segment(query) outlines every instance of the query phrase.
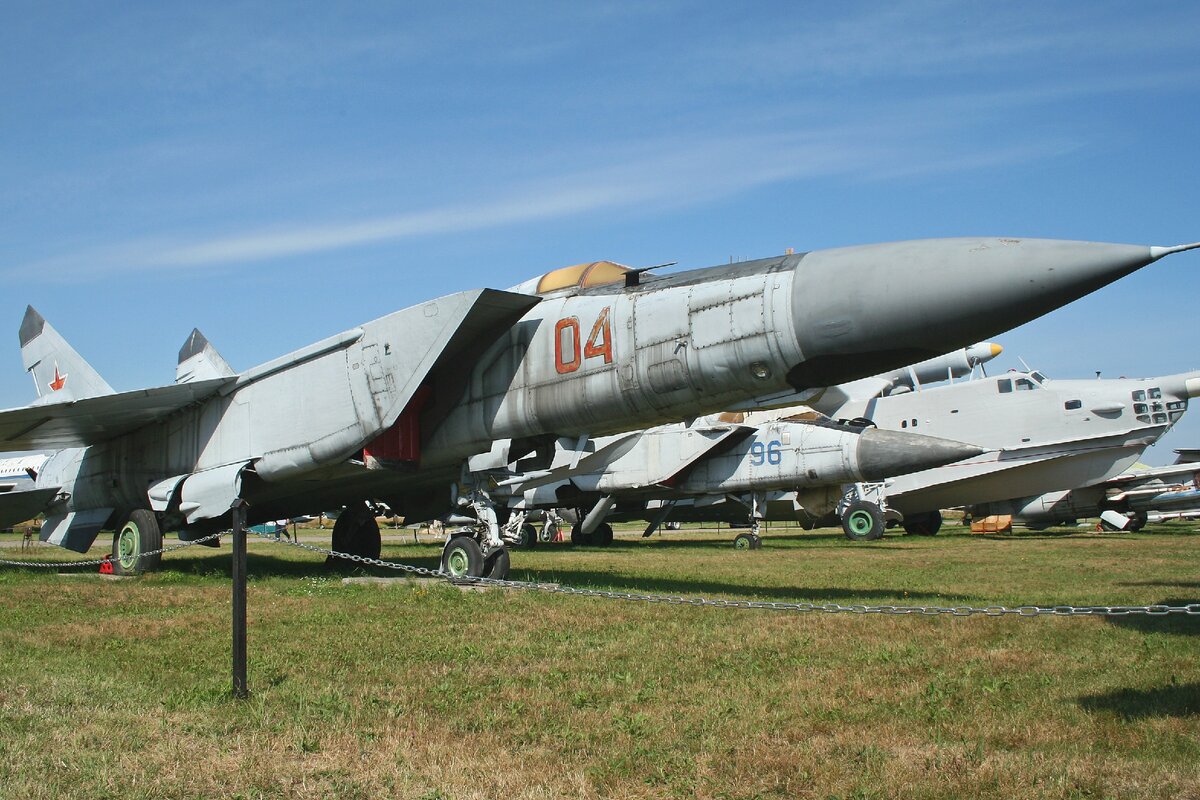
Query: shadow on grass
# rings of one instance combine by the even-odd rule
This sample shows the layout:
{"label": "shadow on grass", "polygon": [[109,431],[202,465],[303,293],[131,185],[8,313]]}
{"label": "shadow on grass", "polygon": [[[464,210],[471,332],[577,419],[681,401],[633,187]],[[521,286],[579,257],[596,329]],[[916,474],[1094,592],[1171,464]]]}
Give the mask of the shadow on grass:
{"label": "shadow on grass", "polygon": [[[1144,633],[1166,633],[1185,636],[1200,636],[1200,615],[1152,615],[1138,614],[1134,615],[1104,618],[1111,624]],[[1183,606],[1200,603],[1198,599],[1167,598],[1158,605]]]}
{"label": "shadow on grass", "polygon": [[[948,599],[935,593],[923,592],[909,592],[906,596],[903,589],[862,589],[838,587],[810,587],[806,586],[786,587],[742,584],[702,579],[686,579],[645,576],[630,576],[608,572],[571,569],[549,569],[544,571],[514,570],[514,579],[549,581],[580,588],[600,588],[633,593],[640,592],[688,596],[709,595],[726,595],[776,601],[815,601],[869,604],[882,600],[895,604],[906,604],[920,600],[937,600],[939,605],[949,605]],[[963,601],[971,598],[956,598]]]}
{"label": "shadow on grass", "polygon": [[1082,708],[1090,712],[1109,712],[1128,720],[1155,717],[1190,717],[1200,715],[1200,683],[1187,683],[1149,689],[1122,688],[1101,694],[1081,696],[1077,702]]}
{"label": "shadow on grass", "polygon": [[[649,593],[694,596],[720,595],[777,601],[798,602],[803,601],[875,604],[879,601],[888,601],[892,604],[906,604],[934,600],[940,605],[950,605],[952,599],[928,592],[909,592],[906,596],[903,589],[861,589],[837,587],[787,587],[752,585],[700,579],[665,578],[650,576],[630,576],[600,571],[569,569],[534,570],[513,568],[511,579],[556,583],[579,588],[597,588],[634,593]],[[326,567],[323,560],[293,560],[250,552],[247,556],[247,572],[250,579],[356,575],[403,577],[404,572],[380,567],[364,567],[352,562],[338,563],[336,567]],[[164,562],[161,572],[231,579],[231,561],[228,550],[221,553],[174,558]],[[437,570],[440,560],[437,556],[404,557],[403,564]],[[952,598],[954,603],[969,602],[974,598]]]}

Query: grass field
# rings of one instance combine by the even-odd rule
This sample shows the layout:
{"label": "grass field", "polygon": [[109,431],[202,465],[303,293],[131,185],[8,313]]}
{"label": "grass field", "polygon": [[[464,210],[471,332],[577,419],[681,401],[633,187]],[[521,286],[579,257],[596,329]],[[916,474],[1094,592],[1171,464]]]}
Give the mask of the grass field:
{"label": "grass field", "polygon": [[[250,551],[250,700],[230,699],[229,551],[194,548],[165,556],[163,572],[118,582],[0,567],[0,798],[122,797],[377,798],[701,797],[705,798],[1200,797],[1200,619],[872,617],[673,607],[511,591],[463,592],[445,585],[344,586],[315,555],[254,541]],[[627,532],[608,550],[546,545],[513,555],[514,577],[626,590],[848,604],[1141,604],[1200,600],[1200,536],[1195,525],[1174,524],[1131,535],[1067,532],[1005,536],[890,537],[877,543],[850,544],[832,531],[769,530],[762,550],[734,552],[728,534],[685,530],[644,541]],[[385,538],[385,557],[434,567],[440,548],[403,534]],[[37,557],[72,555],[39,547]],[[21,557],[10,545],[0,557]]]}

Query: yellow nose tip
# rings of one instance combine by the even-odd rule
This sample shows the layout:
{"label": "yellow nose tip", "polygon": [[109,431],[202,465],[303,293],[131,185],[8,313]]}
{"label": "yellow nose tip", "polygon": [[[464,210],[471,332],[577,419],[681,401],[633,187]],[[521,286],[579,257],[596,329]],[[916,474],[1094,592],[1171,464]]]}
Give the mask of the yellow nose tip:
{"label": "yellow nose tip", "polygon": [[990,349],[992,357],[998,356],[1003,350],[1002,345],[995,343],[990,343]]}

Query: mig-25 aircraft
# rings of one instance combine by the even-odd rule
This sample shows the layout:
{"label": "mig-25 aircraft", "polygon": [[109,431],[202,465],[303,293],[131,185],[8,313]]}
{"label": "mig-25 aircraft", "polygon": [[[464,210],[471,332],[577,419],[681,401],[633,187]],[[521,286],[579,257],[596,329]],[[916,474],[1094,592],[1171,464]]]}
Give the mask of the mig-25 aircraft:
{"label": "mig-25 aircraft", "polygon": [[[32,405],[0,412],[0,451],[55,450],[30,490],[0,495],[0,526],[14,514],[44,513],[43,539],[82,553],[102,529],[114,529],[114,570],[153,569],[163,530],[175,530],[185,541],[228,527],[231,504],[247,502],[250,524],[379,500],[413,520],[446,515],[465,492],[474,503],[487,489],[462,481],[465,460],[508,438],[531,454],[547,441],[590,438],[716,412],[751,397],[845,382],[931,357],[1028,321],[1174,252],[1200,247],[1200,243],[1169,248],[1030,239],[964,238],[846,247],[656,276],[602,262],[551,272],[509,291],[469,290],[410,306],[235,375],[193,336],[182,353],[179,383],[116,394],[35,310],[29,308],[20,329],[22,356],[40,395]],[[367,555],[379,553],[379,527],[362,513],[345,513],[334,528],[335,548]],[[506,573],[508,556],[494,522],[474,540],[489,575]]]}

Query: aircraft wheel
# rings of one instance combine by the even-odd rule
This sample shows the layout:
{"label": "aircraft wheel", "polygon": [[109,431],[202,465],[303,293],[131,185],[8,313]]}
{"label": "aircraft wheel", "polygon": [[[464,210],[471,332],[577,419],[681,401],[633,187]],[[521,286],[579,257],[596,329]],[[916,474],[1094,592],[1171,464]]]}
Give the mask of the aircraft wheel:
{"label": "aircraft wheel", "polygon": [[452,538],[444,548],[441,561],[441,569],[453,579],[474,578],[484,576],[485,562],[482,551],[478,543],[469,536],[460,535]]}
{"label": "aircraft wheel", "polygon": [[853,541],[860,541],[877,540],[883,537],[884,523],[883,515],[878,505],[864,501],[859,500],[850,503],[841,520],[844,533],[847,538]]}
{"label": "aircraft wheel", "polygon": [[733,542],[733,545],[736,550],[753,550],[760,549],[761,545],[761,537],[749,532],[738,533]]}
{"label": "aircraft wheel", "polygon": [[[332,533],[332,550],[368,558],[379,559],[381,552],[381,534],[378,523],[372,512],[365,503],[349,505],[337,518]],[[330,558],[336,561],[346,561],[343,559],[336,559]]]}
{"label": "aircraft wheel", "polygon": [[506,548],[502,547],[492,552],[486,559],[484,566],[483,577],[498,580],[508,580],[510,569],[510,555]]}
{"label": "aircraft wheel", "polygon": [[161,553],[150,556],[142,556],[142,553],[160,549],[162,545],[162,535],[156,515],[151,511],[138,508],[132,512],[126,522],[114,534],[112,550],[113,573],[120,575],[135,575],[143,572],[157,570],[161,564]]}
{"label": "aircraft wheel", "polygon": [[573,546],[583,546],[591,543],[591,537],[583,533],[581,529],[582,523],[576,523],[572,525],[570,536],[570,541]]}
{"label": "aircraft wheel", "polygon": [[1143,512],[1135,512],[1131,518],[1127,528],[1128,531],[1133,532],[1139,532],[1144,528],[1148,521],[1148,516],[1146,512],[1142,511]]}
{"label": "aircraft wheel", "polygon": [[601,523],[596,530],[591,533],[591,543],[605,547],[612,544],[614,537],[613,528],[607,523]]}
{"label": "aircraft wheel", "polygon": [[553,523],[545,523],[541,529],[538,536],[539,541],[543,543],[551,543],[555,541],[558,535],[558,526]]}
{"label": "aircraft wheel", "polygon": [[906,516],[903,522],[903,526],[906,532],[911,535],[933,536],[938,533],[943,521],[940,511],[931,511]]}
{"label": "aircraft wheel", "polygon": [[521,526],[517,534],[517,545],[525,549],[532,549],[537,545],[539,537],[538,531],[532,524],[526,523]]}

